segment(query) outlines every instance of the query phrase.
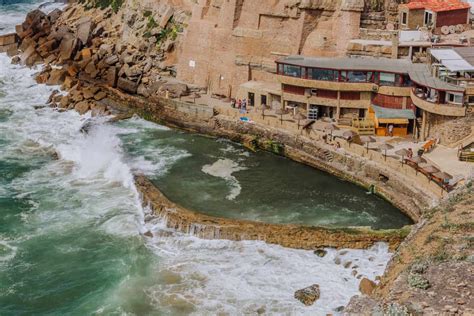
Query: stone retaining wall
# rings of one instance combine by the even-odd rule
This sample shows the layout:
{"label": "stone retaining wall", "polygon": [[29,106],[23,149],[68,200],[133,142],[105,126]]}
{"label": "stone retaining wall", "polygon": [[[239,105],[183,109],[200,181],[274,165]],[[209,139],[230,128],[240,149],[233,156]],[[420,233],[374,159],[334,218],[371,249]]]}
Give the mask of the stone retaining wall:
{"label": "stone retaining wall", "polygon": [[243,220],[219,218],[205,215],[188,210],[170,201],[144,176],[136,176],[135,181],[137,189],[141,195],[144,206],[150,207],[156,215],[165,220],[167,226],[178,231],[205,239],[250,240],[259,240],[286,247],[311,250],[323,247],[365,249],[380,241],[387,242],[392,250],[396,249],[408,233],[408,229],[375,231],[364,229],[332,229],[286,224],[272,224]]}

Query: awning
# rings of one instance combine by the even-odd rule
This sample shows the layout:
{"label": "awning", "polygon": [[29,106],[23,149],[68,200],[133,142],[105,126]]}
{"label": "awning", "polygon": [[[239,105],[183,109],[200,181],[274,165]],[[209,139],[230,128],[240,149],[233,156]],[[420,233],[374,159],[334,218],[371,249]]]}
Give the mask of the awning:
{"label": "awning", "polygon": [[443,60],[442,63],[448,70],[452,72],[465,71],[474,71],[474,67],[467,62],[466,60],[462,59],[458,59],[456,60]]}
{"label": "awning", "polygon": [[453,49],[431,49],[430,54],[436,59],[451,72],[464,71],[474,71],[474,66],[469,63],[466,59]]}
{"label": "awning", "polygon": [[372,109],[374,110],[376,118],[381,122],[383,121],[381,120],[389,120],[393,121],[394,119],[398,119],[402,120],[407,121],[410,119],[416,119],[415,115],[413,111],[409,109],[394,109],[386,108],[374,105],[372,105]]}
{"label": "awning", "polygon": [[409,124],[409,120],[407,119],[377,119],[379,123],[384,124],[401,124],[401,125],[405,124]]}

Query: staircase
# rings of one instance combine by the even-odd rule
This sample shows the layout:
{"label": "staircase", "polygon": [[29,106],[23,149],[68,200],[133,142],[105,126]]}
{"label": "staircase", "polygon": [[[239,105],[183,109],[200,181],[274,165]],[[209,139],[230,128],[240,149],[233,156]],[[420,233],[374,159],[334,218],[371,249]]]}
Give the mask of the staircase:
{"label": "staircase", "polygon": [[334,158],[332,154],[329,150],[325,149],[321,149],[320,154],[321,158],[325,160],[327,162],[331,162],[335,159]]}

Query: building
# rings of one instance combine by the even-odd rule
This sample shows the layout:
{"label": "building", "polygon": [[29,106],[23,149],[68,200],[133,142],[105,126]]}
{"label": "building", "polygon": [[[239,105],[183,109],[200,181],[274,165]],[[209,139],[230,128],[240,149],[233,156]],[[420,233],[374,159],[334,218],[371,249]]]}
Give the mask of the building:
{"label": "building", "polygon": [[277,61],[277,76],[281,86],[279,94],[275,88],[255,89],[266,84],[246,83],[240,87],[239,97],[252,99],[252,104],[259,106],[271,97],[273,101],[278,98],[281,107],[305,113],[309,119],[330,118],[342,125],[357,126],[359,121],[372,121],[377,135],[387,135],[389,125],[394,127],[395,135],[402,136],[412,133],[418,138],[423,139],[429,136],[430,130],[438,124],[451,119],[465,116],[471,91],[461,84],[454,84],[432,75],[432,70],[429,65],[413,63],[407,60],[362,57],[356,58],[319,58],[300,56],[288,56]]}
{"label": "building", "polygon": [[470,22],[470,4],[459,0],[412,0],[407,3],[399,5],[399,28],[413,30],[422,27],[426,27],[434,30],[434,33],[439,34],[443,26],[452,26],[454,27],[459,25],[464,26]]}

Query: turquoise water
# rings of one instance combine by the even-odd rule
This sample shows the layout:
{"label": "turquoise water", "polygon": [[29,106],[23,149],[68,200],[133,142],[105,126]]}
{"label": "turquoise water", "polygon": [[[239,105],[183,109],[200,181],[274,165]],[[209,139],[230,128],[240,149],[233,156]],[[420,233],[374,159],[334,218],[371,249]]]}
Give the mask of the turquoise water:
{"label": "turquoise water", "polygon": [[[267,314],[283,314],[314,315],[333,313],[335,308],[348,302],[351,296],[358,293],[358,281],[349,270],[333,262],[336,257],[357,263],[359,274],[373,279],[382,273],[390,257],[386,245],[380,244],[369,250],[351,250],[346,254],[329,248],[327,257],[319,258],[310,251],[293,250],[258,242],[205,241],[168,230],[160,220],[152,217],[149,210],[142,207],[133,182],[133,171],[150,175],[167,194],[187,206],[209,205],[208,212],[213,213],[222,209],[222,215],[248,216],[258,220],[281,222],[288,221],[288,209],[302,209],[295,219],[312,218],[310,205],[321,205],[321,201],[310,204],[326,191],[303,200],[312,187],[297,183],[293,175],[320,178],[348,191],[346,197],[365,198],[384,207],[391,207],[386,203],[365,195],[359,188],[338,181],[318,172],[265,153],[251,154],[234,144],[182,133],[137,119],[112,125],[98,119],[93,121],[94,128],[86,136],[79,131],[88,118],[73,112],[59,113],[50,108],[34,109],[43,105],[54,88],[36,85],[32,75],[40,69],[31,70],[10,64],[10,59],[0,53],[0,315],[209,315],[222,314],[231,315],[254,314],[263,308]],[[6,6],[0,1],[0,33],[11,32],[27,12],[41,2],[32,2]],[[307,308],[293,298],[294,291],[315,283],[320,284],[322,295],[317,304]],[[301,207],[283,203],[285,199],[275,200],[279,196],[288,196],[303,189]],[[277,177],[284,184],[275,184],[265,190],[263,186],[274,182]],[[142,237],[145,231],[153,231],[154,238]],[[368,218],[375,215],[361,217],[361,223],[366,224]],[[263,199],[253,201],[256,193]]]}

